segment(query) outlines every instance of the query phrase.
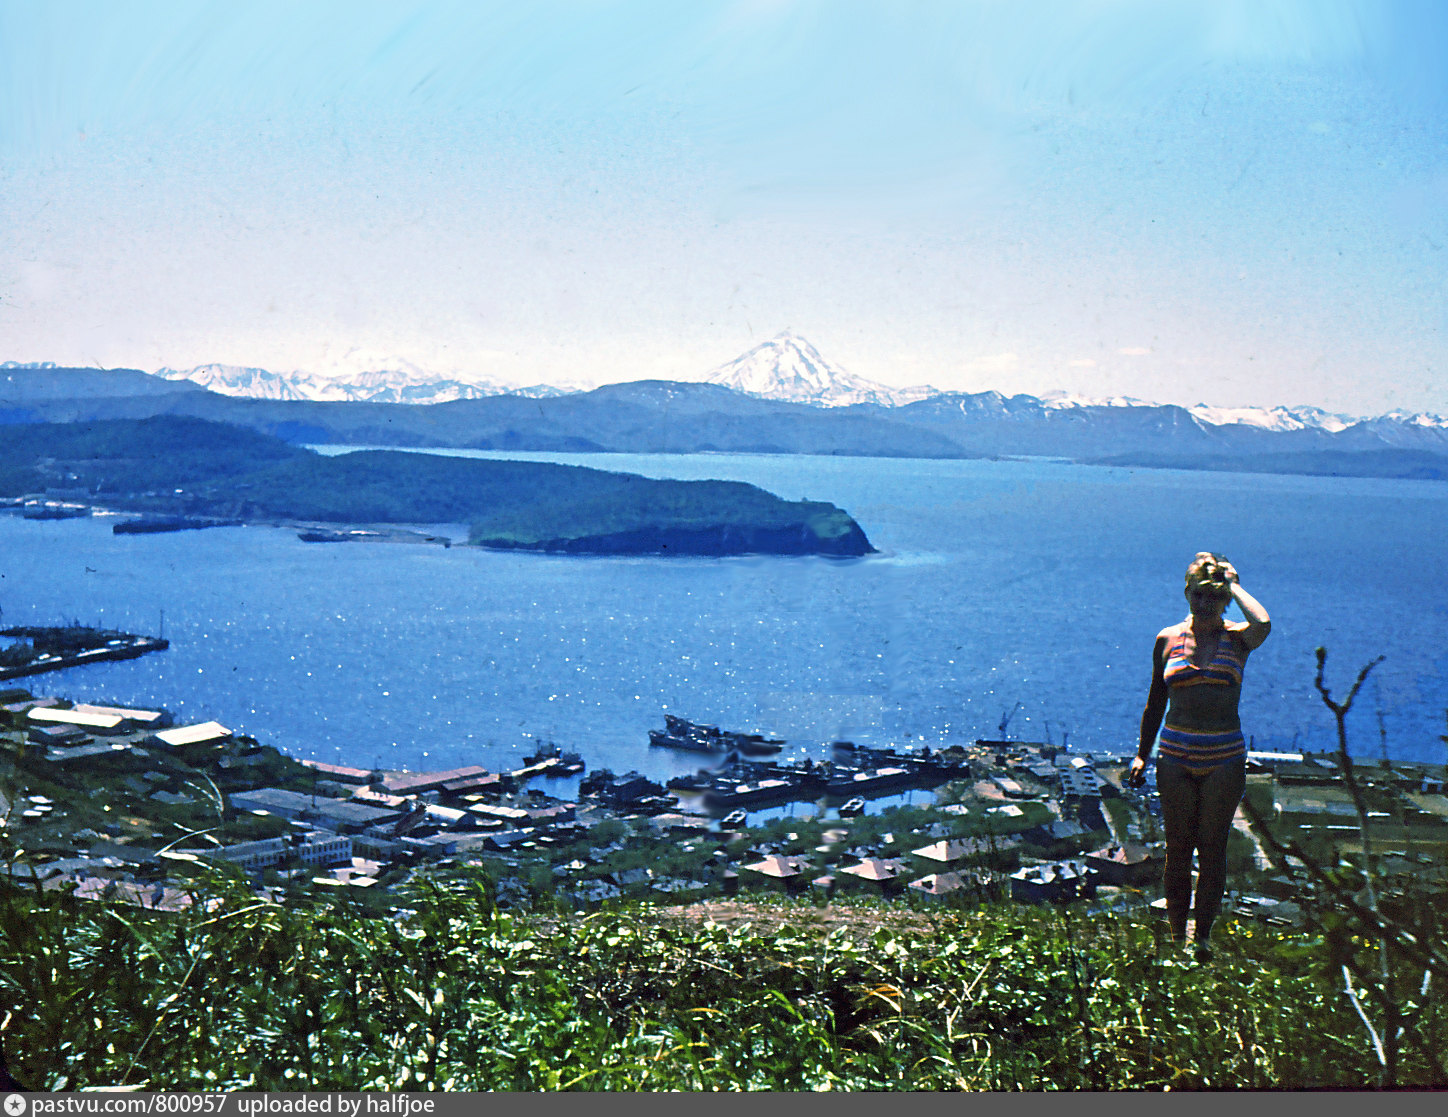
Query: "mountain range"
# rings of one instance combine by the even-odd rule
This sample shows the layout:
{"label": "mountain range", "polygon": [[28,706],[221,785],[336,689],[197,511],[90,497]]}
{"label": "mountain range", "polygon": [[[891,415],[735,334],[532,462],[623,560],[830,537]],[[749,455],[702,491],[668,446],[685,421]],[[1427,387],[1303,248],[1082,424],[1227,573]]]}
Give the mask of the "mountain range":
{"label": "mountain range", "polygon": [[869,381],[829,362],[805,339],[786,332],[761,344],[696,381],[636,381],[582,391],[508,387],[475,379],[429,378],[419,369],[380,371],[344,380],[214,364],[184,371],[99,370],[0,365],[0,422],[66,421],[178,414],[235,423],[300,443],[592,452],[745,452],[937,457],[1044,456],[1122,465],[1448,478],[1448,419],[1396,412],[1363,420],[1310,407],[1241,408],[1183,407],[1125,398],[1092,399],[1055,392],[1043,396],[948,392],[924,386],[900,390]]}
{"label": "mountain range", "polygon": [[[152,375],[165,380],[194,384],[228,397],[282,401],[399,403],[423,405],[507,395],[529,398],[550,398],[588,390],[541,384],[522,386],[474,376],[439,376],[405,362],[396,362],[406,367],[370,371],[343,377],[304,372],[278,373],[255,367],[209,364],[187,369],[160,368]],[[787,330],[707,373],[702,381],[758,398],[831,409],[864,404],[897,409],[932,397],[958,395],[926,385],[898,388],[861,378],[825,358],[809,341]],[[1210,426],[1243,425],[1274,431],[1316,429],[1336,433],[1365,420],[1309,406],[1221,407],[1201,403],[1185,408],[1198,422]],[[1129,397],[1092,398],[1055,390],[1039,397],[1017,396],[1051,410],[1101,407],[1146,408],[1165,406]],[[1439,428],[1448,427],[1448,418],[1436,415],[1394,411],[1371,421]],[[7,361],[0,370],[55,369],[54,363],[24,365]],[[0,398],[11,398],[0,378]]]}
{"label": "mountain range", "polygon": [[170,380],[191,382],[224,395],[258,399],[338,402],[435,403],[505,394],[538,397],[566,394],[566,390],[546,385],[516,387],[481,379],[464,380],[430,376],[418,368],[368,371],[344,379],[299,372],[280,374],[259,368],[211,364],[184,370],[161,368],[155,375]]}

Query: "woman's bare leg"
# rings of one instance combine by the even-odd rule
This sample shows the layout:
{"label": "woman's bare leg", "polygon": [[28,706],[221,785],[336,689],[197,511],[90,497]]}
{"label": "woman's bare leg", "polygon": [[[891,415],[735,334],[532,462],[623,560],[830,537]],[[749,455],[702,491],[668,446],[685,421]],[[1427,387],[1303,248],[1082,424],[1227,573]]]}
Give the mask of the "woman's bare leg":
{"label": "woman's bare leg", "polygon": [[1219,767],[1202,777],[1198,785],[1200,791],[1198,829],[1195,839],[1198,856],[1198,876],[1195,900],[1195,941],[1203,947],[1207,946],[1212,927],[1219,912],[1225,888],[1227,847],[1233,819],[1245,789],[1245,765],[1240,762]]}
{"label": "woman's bare leg", "polygon": [[1192,896],[1192,857],[1200,830],[1201,796],[1197,780],[1188,772],[1176,764],[1159,760],[1156,769],[1156,783],[1161,802],[1167,849],[1163,880],[1168,920],[1173,936],[1178,942],[1185,941]]}

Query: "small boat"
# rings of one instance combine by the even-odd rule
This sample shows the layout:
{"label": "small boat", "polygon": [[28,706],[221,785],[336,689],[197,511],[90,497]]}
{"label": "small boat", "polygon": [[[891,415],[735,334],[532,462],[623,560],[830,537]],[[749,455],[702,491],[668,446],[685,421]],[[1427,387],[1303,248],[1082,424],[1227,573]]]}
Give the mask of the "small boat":
{"label": "small boat", "polygon": [[720,825],[722,829],[735,829],[745,826],[747,822],[747,812],[742,809],[737,809],[732,811],[721,819]]}
{"label": "small boat", "polygon": [[576,774],[585,770],[585,764],[580,754],[573,752],[564,752],[561,747],[550,742],[540,742],[539,748],[531,755],[524,758],[527,769],[539,769],[539,774],[550,776],[563,776]]}
{"label": "small boat", "polygon": [[865,813],[866,807],[865,800],[861,797],[855,796],[840,806],[839,813],[841,817],[856,817]]}

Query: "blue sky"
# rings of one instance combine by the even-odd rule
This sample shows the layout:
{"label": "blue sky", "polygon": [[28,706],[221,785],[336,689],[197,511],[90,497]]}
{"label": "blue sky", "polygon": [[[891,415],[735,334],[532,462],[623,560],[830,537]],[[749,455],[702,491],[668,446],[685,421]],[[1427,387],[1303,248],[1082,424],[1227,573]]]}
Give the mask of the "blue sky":
{"label": "blue sky", "polygon": [[854,373],[886,383],[964,390],[1065,391],[1217,405],[1309,404],[1361,414],[1398,408],[1448,413],[1444,262],[1448,244],[1448,9],[1437,4],[1318,2],[876,3],[757,0],[727,3],[77,3],[0,0],[0,359],[156,369],[216,362],[328,373],[404,365],[511,381],[694,378],[787,328]]}

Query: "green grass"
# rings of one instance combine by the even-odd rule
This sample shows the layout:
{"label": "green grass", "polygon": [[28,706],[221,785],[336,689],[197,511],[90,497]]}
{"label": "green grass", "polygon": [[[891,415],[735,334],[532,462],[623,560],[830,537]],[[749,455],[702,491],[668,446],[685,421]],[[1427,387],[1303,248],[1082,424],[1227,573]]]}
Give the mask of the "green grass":
{"label": "green grass", "polygon": [[[1138,919],[999,905],[967,913],[889,917],[869,902],[821,909],[806,901],[756,901],[729,925],[685,922],[632,904],[583,917],[497,912],[482,884],[417,885],[405,919],[376,918],[340,902],[289,909],[259,903],[238,885],[215,879],[216,909],[163,919],[52,894],[0,893],[0,1007],[10,1014],[3,1036],[14,1073],[42,1090],[123,1084],[151,1089],[780,1090],[959,1090],[1363,1087],[1375,1082],[1376,1064],[1321,939],[1242,924],[1223,925],[1216,960],[1200,967],[1160,941],[1153,926]],[[1430,991],[1399,1074],[1403,1083],[1447,1085],[1420,1049],[1448,1024],[1443,994]]]}

